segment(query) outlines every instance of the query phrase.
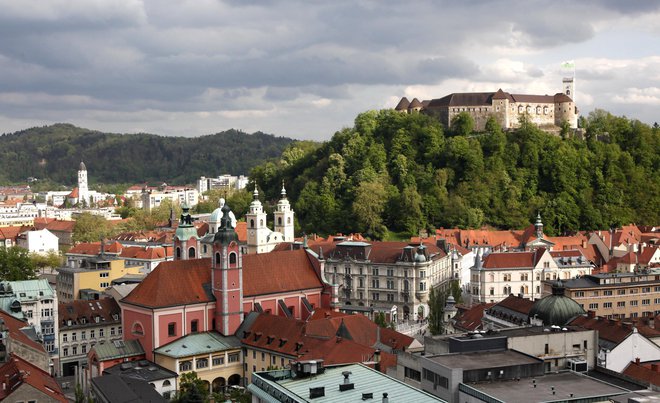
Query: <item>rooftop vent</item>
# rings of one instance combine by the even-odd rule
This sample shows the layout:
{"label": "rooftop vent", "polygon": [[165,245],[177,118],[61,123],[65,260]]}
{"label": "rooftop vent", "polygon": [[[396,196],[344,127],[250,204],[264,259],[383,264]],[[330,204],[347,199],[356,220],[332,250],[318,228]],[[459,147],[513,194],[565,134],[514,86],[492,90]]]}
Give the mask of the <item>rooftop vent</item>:
{"label": "rooftop vent", "polygon": [[350,382],[349,378],[352,373],[349,371],[343,371],[342,374],[344,377],[343,383],[339,385],[339,389],[341,392],[354,389],[354,383]]}
{"label": "rooftop vent", "polygon": [[373,393],[362,393],[362,399],[363,401],[371,399],[373,399]]}

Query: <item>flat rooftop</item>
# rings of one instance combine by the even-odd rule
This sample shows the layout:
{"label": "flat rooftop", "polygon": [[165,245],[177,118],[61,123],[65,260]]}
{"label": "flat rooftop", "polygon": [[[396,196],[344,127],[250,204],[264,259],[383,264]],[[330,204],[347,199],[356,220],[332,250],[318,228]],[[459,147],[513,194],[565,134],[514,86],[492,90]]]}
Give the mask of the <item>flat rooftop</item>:
{"label": "flat rooftop", "polygon": [[533,364],[537,364],[542,362],[542,360],[511,350],[504,351],[480,352],[448,354],[444,354],[428,357],[427,358],[448,368],[461,368],[465,370],[485,369],[498,367]]}
{"label": "flat rooftop", "polygon": [[[539,377],[522,379],[518,381],[513,380],[509,381],[487,382],[482,383],[466,384],[467,386],[501,401],[509,403],[521,403],[542,402],[565,401],[569,399],[584,399],[592,397],[599,397],[603,398],[628,393],[629,391],[584,375],[571,372],[560,372],[562,373],[549,374]],[[536,388],[533,387],[535,379]],[[554,395],[552,389],[554,386]]]}

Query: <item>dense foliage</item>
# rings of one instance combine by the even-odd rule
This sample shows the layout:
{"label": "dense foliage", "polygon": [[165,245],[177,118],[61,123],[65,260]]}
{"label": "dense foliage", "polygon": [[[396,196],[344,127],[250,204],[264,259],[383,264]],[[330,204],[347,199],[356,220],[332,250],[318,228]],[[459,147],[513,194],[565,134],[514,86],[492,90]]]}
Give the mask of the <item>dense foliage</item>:
{"label": "dense foliage", "polygon": [[147,134],[112,134],[78,128],[68,124],[57,124],[48,126],[33,128],[11,134],[5,134],[0,137],[0,184],[25,182],[28,177],[35,177],[53,184],[74,185],[77,181],[77,170],[81,160],[86,163],[90,182],[110,184],[123,183],[166,182],[176,184],[192,183],[201,176],[212,176],[228,173],[235,175],[246,174],[251,168],[267,159],[279,157],[293,140],[261,133],[247,134],[235,130],[199,137],[166,137]]}
{"label": "dense foliage", "polygon": [[624,223],[660,224],[660,130],[639,122],[597,110],[581,121],[585,130],[584,139],[571,135],[569,130],[563,129],[562,136],[550,135],[524,119],[519,129],[504,133],[494,120],[489,120],[484,133],[470,133],[471,123],[461,116],[460,128],[447,134],[436,120],[422,114],[403,114],[390,110],[364,112],[356,118],[354,126],[337,132],[330,141],[317,148],[298,149],[293,145],[279,163],[269,162],[254,168],[250,175],[273,201],[277,197],[283,179],[303,230],[309,233],[361,232],[376,238],[383,238],[389,229],[415,235],[419,230],[446,227],[474,228],[488,225],[499,228],[523,228],[531,223],[538,212],[542,215],[547,234],[554,235],[579,230],[601,229]]}
{"label": "dense foliage", "polygon": [[30,254],[26,249],[15,246],[13,247],[0,247],[0,280],[7,281],[17,281],[35,279],[37,268],[34,261],[30,258]]}

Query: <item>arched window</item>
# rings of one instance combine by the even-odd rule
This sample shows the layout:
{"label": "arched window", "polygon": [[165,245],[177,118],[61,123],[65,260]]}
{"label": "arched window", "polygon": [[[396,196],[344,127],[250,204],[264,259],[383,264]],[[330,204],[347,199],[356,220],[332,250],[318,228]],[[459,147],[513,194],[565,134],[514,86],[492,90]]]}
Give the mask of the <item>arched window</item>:
{"label": "arched window", "polygon": [[524,112],[524,108],[521,104],[518,108],[518,113],[522,114]]}
{"label": "arched window", "polygon": [[289,216],[287,219],[287,224],[291,224],[291,219]]}
{"label": "arched window", "polygon": [[221,255],[220,253],[216,253],[215,256],[215,262],[218,266],[221,262]]}
{"label": "arched window", "polygon": [[536,114],[541,114],[541,108],[542,107],[538,106],[536,108]]}
{"label": "arched window", "polygon": [[165,380],[162,385],[163,387],[167,387],[171,386],[171,382],[169,380]]}
{"label": "arched window", "polygon": [[176,249],[176,258],[179,259],[181,258],[181,249],[182,248],[178,247]]}
{"label": "arched window", "polygon": [[250,227],[253,228],[254,228],[254,221],[252,218],[250,221]]}
{"label": "arched window", "polygon": [[140,336],[144,335],[144,331],[142,325],[138,322],[134,322],[132,326],[131,332],[133,335],[137,335]]}
{"label": "arched window", "polygon": [[262,218],[260,221],[260,227],[263,227],[264,226],[264,222]]}
{"label": "arched window", "polygon": [[229,254],[229,263],[232,264],[236,264],[237,260],[237,256],[235,252],[234,254],[233,252]]}
{"label": "arched window", "polygon": [[278,217],[278,225],[282,225],[282,218],[280,217]]}
{"label": "arched window", "polygon": [[196,248],[192,247],[188,249],[188,258],[195,258],[195,249]]}
{"label": "arched window", "polygon": [[403,282],[404,287],[403,287],[405,291],[408,291],[409,289],[409,282],[408,280],[404,280],[404,284]]}
{"label": "arched window", "polygon": [[548,113],[548,107],[546,106],[544,106],[543,111],[543,113],[547,115]]}

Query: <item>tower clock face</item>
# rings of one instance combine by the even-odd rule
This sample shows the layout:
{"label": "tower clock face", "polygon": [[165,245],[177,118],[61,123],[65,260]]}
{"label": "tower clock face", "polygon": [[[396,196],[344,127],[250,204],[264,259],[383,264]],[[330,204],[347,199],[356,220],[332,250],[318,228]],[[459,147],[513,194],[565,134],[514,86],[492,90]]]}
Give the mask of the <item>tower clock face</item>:
{"label": "tower clock face", "polygon": [[250,230],[250,236],[254,236],[255,232],[254,230]]}

